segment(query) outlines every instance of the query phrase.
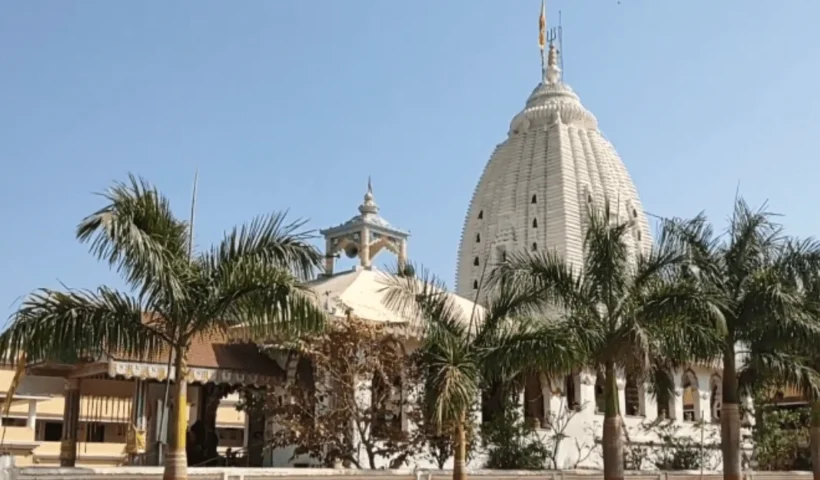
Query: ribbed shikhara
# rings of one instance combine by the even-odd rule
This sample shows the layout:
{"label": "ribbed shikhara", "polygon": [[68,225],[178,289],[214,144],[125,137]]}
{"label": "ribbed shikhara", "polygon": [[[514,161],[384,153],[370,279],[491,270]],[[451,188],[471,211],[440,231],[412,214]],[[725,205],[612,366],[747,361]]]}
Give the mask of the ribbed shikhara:
{"label": "ribbed shikhara", "polygon": [[601,210],[606,198],[622,220],[633,219],[635,224],[629,244],[630,254],[633,260],[638,252],[648,253],[652,242],[649,226],[635,187],[622,161],[613,147],[599,131],[595,117],[585,109],[572,89],[559,81],[553,84],[546,82],[539,85],[530,96],[524,109],[513,119],[507,139],[497,146],[485,168],[471,200],[463,228],[456,274],[456,288],[459,295],[470,299],[474,297],[486,263],[492,264],[502,259],[506,252],[521,250],[556,250],[573,263],[580,264],[583,259],[583,242],[588,204]]}

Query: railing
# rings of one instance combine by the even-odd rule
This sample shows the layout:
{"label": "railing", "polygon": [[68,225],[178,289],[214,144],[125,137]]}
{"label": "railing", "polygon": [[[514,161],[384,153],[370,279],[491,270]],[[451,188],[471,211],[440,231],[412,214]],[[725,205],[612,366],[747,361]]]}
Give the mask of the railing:
{"label": "railing", "polygon": [[[194,467],[189,469],[189,478],[200,480],[315,480],[317,476],[327,480],[415,480],[413,471],[325,469],[259,468],[198,468]],[[84,468],[60,468],[26,467],[13,470],[11,478],[18,480],[80,480],[99,478],[118,480],[158,480],[162,478],[162,467]],[[604,478],[600,471],[514,471],[479,470],[467,472],[469,477],[484,480],[599,480]],[[713,472],[701,475],[700,472],[628,472],[624,478],[628,480],[722,480],[722,474]],[[743,480],[811,480],[812,472],[747,472],[743,474]],[[446,480],[452,477],[452,471],[430,470],[430,480]]]}

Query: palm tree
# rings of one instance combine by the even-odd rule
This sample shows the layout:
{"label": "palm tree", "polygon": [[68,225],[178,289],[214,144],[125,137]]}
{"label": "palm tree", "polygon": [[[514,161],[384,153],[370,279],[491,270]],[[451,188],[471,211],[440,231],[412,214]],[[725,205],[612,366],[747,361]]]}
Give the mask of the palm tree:
{"label": "palm tree", "polygon": [[[711,300],[686,279],[684,258],[670,241],[666,231],[662,230],[657,247],[647,254],[636,252],[634,257],[629,254],[627,242],[636,227],[631,220],[624,221],[612,213],[608,201],[602,211],[589,210],[585,236],[583,265],[572,265],[555,252],[524,252],[508,255],[507,260],[498,266],[493,275],[494,283],[528,291],[534,306],[564,311],[589,355],[584,366],[601,375],[604,383],[604,413],[603,438],[604,477],[608,480],[619,480],[624,478],[622,421],[619,409],[617,376],[624,373],[652,382],[669,377],[664,370],[679,367],[685,363],[709,359],[709,353],[715,350],[713,334],[720,321]],[[659,380],[657,388],[672,389],[672,382]]]}
{"label": "palm tree", "polygon": [[405,275],[391,277],[386,288],[385,303],[402,314],[418,320],[421,334],[421,344],[416,352],[423,374],[423,402],[426,417],[438,431],[452,432],[454,459],[453,480],[466,479],[467,432],[471,414],[483,387],[500,383],[507,385],[529,372],[565,373],[585,357],[568,326],[559,321],[550,321],[528,306],[531,302],[526,293],[503,287],[491,295],[484,308],[474,306],[471,312],[465,312],[439,279],[422,270],[418,278]]}
{"label": "palm tree", "polygon": [[301,283],[319,263],[320,257],[302,228],[303,222],[286,223],[283,213],[260,217],[246,225],[227,232],[221,242],[207,250],[194,252],[189,224],[173,216],[168,199],[145,181],[130,175],[128,182],[115,184],[103,194],[108,204],[81,221],[75,234],[81,242],[89,243],[91,252],[99,259],[107,262],[121,274],[132,292],[123,292],[103,285],[94,291],[69,289],[60,291],[44,288],[32,293],[13,316],[12,324],[0,337],[0,347],[10,359],[24,353],[29,359],[42,360],[94,357],[106,353],[116,353],[148,359],[163,349],[172,351],[175,363],[175,396],[169,452],[165,464],[165,479],[187,479],[186,437],[186,382],[187,350],[193,339],[215,333],[232,335],[238,332],[266,335],[288,329],[309,329],[323,325],[324,313],[312,300]]}
{"label": "palm tree", "polygon": [[716,234],[703,213],[690,220],[671,219],[668,223],[671,237],[685,250],[700,290],[717,299],[716,305],[725,327],[720,333],[721,360],[723,364],[721,426],[724,480],[737,480],[741,479],[741,418],[739,405],[743,391],[766,380],[776,379],[778,383],[807,386],[814,384],[816,375],[796,352],[808,344],[815,349],[820,339],[820,325],[805,299],[803,289],[807,276],[820,272],[820,245],[812,239],[801,241],[785,236],[782,227],[774,221],[774,215],[763,208],[754,210],[741,198],[737,198],[727,230],[722,234]]}

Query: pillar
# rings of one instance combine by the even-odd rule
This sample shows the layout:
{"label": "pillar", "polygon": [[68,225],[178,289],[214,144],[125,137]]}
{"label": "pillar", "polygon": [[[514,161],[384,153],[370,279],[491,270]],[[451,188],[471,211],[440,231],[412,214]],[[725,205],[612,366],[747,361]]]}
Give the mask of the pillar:
{"label": "pillar", "polygon": [[334,269],[335,258],[333,255],[333,243],[331,239],[327,237],[326,241],[325,256],[325,274],[329,276],[333,275]]}
{"label": "pillar", "polygon": [[247,451],[249,445],[250,429],[250,416],[247,410],[244,413],[244,420],[243,443],[243,448]]}
{"label": "pillar", "polygon": [[362,228],[360,235],[360,242],[359,249],[360,263],[362,267],[366,268],[370,268],[371,264],[370,251],[370,232],[368,228]]}
{"label": "pillar", "polygon": [[74,467],[76,463],[77,449],[77,436],[79,423],[80,403],[80,384],[78,380],[73,379],[66,382],[64,397],[64,412],[62,434],[60,453],[60,467]]}
{"label": "pillar", "polygon": [[[138,432],[142,432],[142,440],[146,439],[145,433],[147,429],[145,411],[147,400],[147,396],[148,384],[139,378],[134,381],[134,388],[131,401],[131,408],[128,429],[135,428],[134,435]],[[136,441],[134,445],[135,450],[130,451],[128,457],[130,465],[137,465],[141,464],[141,455],[145,453],[145,445],[137,449]]]}
{"label": "pillar", "polygon": [[626,406],[625,387],[626,383],[624,378],[617,378],[618,395],[619,409],[621,416],[626,416]]}
{"label": "pillar", "polygon": [[29,400],[27,422],[27,428],[34,430],[36,427],[36,416],[37,404],[35,400]]}
{"label": "pillar", "polygon": [[399,244],[398,262],[399,272],[403,271],[406,265],[408,260],[407,255],[407,239],[402,239]]}

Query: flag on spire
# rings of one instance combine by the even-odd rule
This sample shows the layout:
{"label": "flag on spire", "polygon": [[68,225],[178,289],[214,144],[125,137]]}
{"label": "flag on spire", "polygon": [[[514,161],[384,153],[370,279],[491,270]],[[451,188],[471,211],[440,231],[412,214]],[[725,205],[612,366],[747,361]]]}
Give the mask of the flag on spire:
{"label": "flag on spire", "polygon": [[545,49],[546,41],[546,19],[545,0],[542,0],[541,11],[539,21],[539,46],[542,51]]}

